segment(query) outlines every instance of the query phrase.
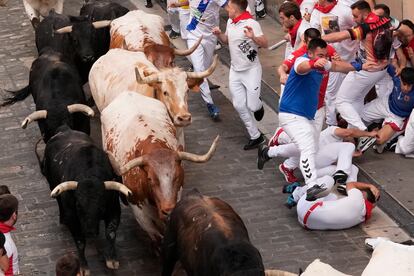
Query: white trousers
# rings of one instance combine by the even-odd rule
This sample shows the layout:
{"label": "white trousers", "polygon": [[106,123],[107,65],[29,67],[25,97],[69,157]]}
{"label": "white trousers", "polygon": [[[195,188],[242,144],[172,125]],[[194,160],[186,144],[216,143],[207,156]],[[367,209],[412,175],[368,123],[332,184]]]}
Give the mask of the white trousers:
{"label": "white trousers", "polygon": [[388,73],[384,70],[377,72],[368,72],[363,70],[358,72],[349,72],[342,83],[337,95],[336,103],[336,107],[338,111],[351,127],[358,128],[362,130],[366,130],[366,126],[362,121],[360,115],[364,105],[364,99],[372,87]]}
{"label": "white trousers", "polygon": [[189,22],[190,18],[190,10],[180,9],[179,14],[179,21],[181,38],[184,40],[188,39],[187,38],[188,32],[186,28]]}
{"label": "white trousers", "polygon": [[[214,52],[217,41],[216,35],[210,35],[208,36],[203,36],[201,43],[190,56],[191,61],[195,72],[199,72],[204,71],[211,66],[213,59]],[[211,104],[214,102],[211,96],[211,92],[206,78],[203,82],[200,86],[201,95],[204,101]],[[197,42],[199,38],[192,33],[188,31],[187,40],[187,45],[189,49]]]}
{"label": "white trousers", "polygon": [[388,97],[379,97],[365,105],[361,116],[364,121],[368,124],[378,120],[384,119],[384,124],[390,124],[392,128],[396,131],[402,131],[404,127],[404,122],[405,118],[400,117],[392,113],[389,107]]}
{"label": "white trousers", "polygon": [[394,86],[393,81],[390,75],[388,73],[380,80],[379,80],[375,86],[377,95],[379,98],[383,97],[387,97],[392,91]]}
{"label": "white trousers", "polygon": [[[325,118],[325,107],[321,107],[323,108],[318,109],[315,115],[314,125],[316,131],[315,136],[316,141],[319,141],[319,137],[321,130],[322,132],[323,125]],[[297,168],[299,165],[300,154],[293,156],[291,154],[289,158],[284,161],[283,165],[287,168],[292,170]],[[280,144],[294,143],[293,142],[293,140],[288,136],[286,132],[283,132],[282,135],[287,138],[284,138],[285,141]]]}
{"label": "white trousers", "polygon": [[[319,169],[329,166],[336,163],[336,170],[341,170],[349,175],[351,172],[352,160],[355,149],[355,145],[351,143],[345,142],[335,142],[320,147],[318,151],[315,156],[315,165],[318,171],[318,177],[319,175]],[[268,153],[269,157],[297,157],[301,154],[297,146],[293,143],[271,147],[270,146]],[[292,169],[297,167],[293,167]]]}
{"label": "white trousers", "polygon": [[411,112],[411,114],[409,118],[408,123],[406,127],[404,136],[400,136],[398,140],[395,152],[399,154],[403,154],[407,155],[408,154],[412,154],[414,151],[414,112]]}
{"label": "white trousers", "polygon": [[329,74],[329,78],[326,92],[325,96],[326,116],[326,124],[331,126],[335,126],[337,125],[335,101],[336,101],[337,94],[342,83],[346,76],[346,74],[338,72],[330,72]]}
{"label": "white trousers", "polygon": [[55,6],[51,7],[47,5],[43,4],[35,9],[27,0],[23,0],[23,2],[26,13],[31,21],[32,21],[34,17],[39,18],[40,16],[45,17],[49,14],[50,10],[54,9],[56,13],[61,14],[62,14],[63,10],[63,8],[64,0],[57,0]]}
{"label": "white trousers", "polygon": [[[320,182],[324,182],[322,183],[326,185],[325,187],[327,188],[324,194],[328,194],[331,192],[334,185],[334,181],[330,181],[331,176],[337,171],[337,166],[335,165],[331,165],[326,167],[320,168],[318,168],[318,175],[320,175],[320,179],[317,180]],[[310,187],[306,185],[301,187],[296,188],[292,194],[293,198],[297,203],[301,197],[306,194],[306,190]],[[356,182],[359,170],[356,166],[352,164],[350,172],[347,179],[347,183],[352,182]]]}
{"label": "white trousers", "polygon": [[261,89],[262,68],[260,64],[244,71],[234,71],[232,67],[230,68],[229,79],[229,88],[232,98],[232,102],[234,107],[238,113],[248,132],[251,139],[256,139],[260,137],[260,132],[257,127],[252,113],[260,109],[264,105],[260,99]]}
{"label": "white trousers", "polygon": [[284,130],[292,139],[294,144],[296,145],[300,152],[300,157],[299,166],[305,180],[305,183],[315,183],[317,177],[317,173],[315,163],[315,155],[317,151],[318,143],[318,134],[315,128],[315,120],[309,120],[306,118],[298,115],[287,113],[279,112],[279,124]]}
{"label": "white trousers", "polygon": [[[167,8],[167,13],[170,24],[173,31],[177,33],[180,33],[180,23],[179,12],[180,8]],[[167,6],[168,4],[171,1],[167,1]]]}

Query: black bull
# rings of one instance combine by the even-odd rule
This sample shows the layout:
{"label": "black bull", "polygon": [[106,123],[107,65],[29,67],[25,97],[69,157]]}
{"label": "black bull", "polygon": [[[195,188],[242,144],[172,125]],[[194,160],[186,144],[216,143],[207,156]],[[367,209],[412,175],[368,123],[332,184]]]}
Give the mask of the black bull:
{"label": "black bull", "polygon": [[121,213],[119,199],[119,192],[129,197],[131,193],[124,185],[115,181],[116,176],[105,153],[94,144],[89,136],[81,132],[72,130],[67,126],[63,126],[58,129],[58,133],[50,139],[46,145],[42,167],[42,172],[49,183],[52,192],[51,196],[56,197],[59,205],[60,221],[68,227],[76,244],[83,269],[87,271],[87,263],[84,253],[86,242],[86,237],[96,237],[99,231],[99,220],[105,220],[105,234],[108,244],[105,253],[106,264],[108,268],[117,269],[119,265],[116,257],[115,246],[116,232],[119,225]]}
{"label": "black bull", "polygon": [[176,262],[180,261],[188,276],[208,276],[212,275],[229,276],[264,276],[265,274],[261,256],[259,252],[250,242],[247,230],[243,222],[236,212],[226,203],[220,199],[203,196],[197,191],[192,191],[176,205],[170,216],[164,238],[162,251],[163,263],[162,276],[172,276]]}
{"label": "black bull", "polygon": [[105,3],[95,2],[97,3],[85,4],[81,9],[80,16],[70,16],[58,14],[53,11],[43,20],[35,30],[36,45],[39,53],[45,48],[49,47],[61,53],[73,62],[78,69],[83,83],[87,82],[90,69],[94,62],[109,50],[110,39],[109,26],[110,21],[127,13],[128,9],[116,3]]}
{"label": "black bull", "polygon": [[[88,134],[90,133],[90,124],[88,116],[93,116],[93,110],[86,106],[86,101],[79,75],[75,67],[68,62],[63,55],[47,48],[41,54],[33,63],[31,68],[28,85],[20,90],[15,92],[11,97],[6,99],[1,105],[4,106],[9,105],[24,99],[30,94],[32,95],[35,103],[37,112],[35,112],[25,119],[22,127],[33,121],[38,120],[40,130],[44,140],[46,142],[55,134],[58,127],[65,124],[76,130],[82,131]],[[75,109],[71,109],[72,106],[79,107]],[[83,114],[75,112],[82,112]]]}

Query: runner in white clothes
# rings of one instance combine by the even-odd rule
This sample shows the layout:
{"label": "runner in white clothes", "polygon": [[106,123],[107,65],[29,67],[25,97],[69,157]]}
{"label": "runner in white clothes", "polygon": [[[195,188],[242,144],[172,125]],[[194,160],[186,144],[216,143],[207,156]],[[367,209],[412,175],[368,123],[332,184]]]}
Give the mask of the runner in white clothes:
{"label": "runner in white clothes", "polygon": [[[362,65],[356,62],[352,64],[340,61],[333,61],[331,62],[326,59],[327,53],[327,43],[321,39],[314,39],[309,42],[307,54],[297,59],[294,66],[289,75],[284,92],[280,101],[279,114],[279,121],[280,125],[293,140],[300,151],[300,168],[306,183],[310,188],[314,186],[317,187],[317,172],[315,168],[315,155],[318,147],[317,142],[319,133],[315,132],[314,121],[314,117],[317,109],[319,89],[323,75],[325,70],[347,72],[364,68],[372,70],[377,70],[375,64],[369,62]],[[265,162],[269,159],[267,146],[263,145],[259,147],[258,156],[258,168],[262,169]],[[307,194],[311,197],[315,196],[319,193],[316,189],[312,189],[312,194]],[[325,190],[324,186],[319,188],[321,191]]]}
{"label": "runner in white clothes", "polygon": [[258,55],[258,47],[267,47],[267,40],[262,31],[258,22],[253,19],[250,13],[246,11],[247,5],[247,0],[230,0],[226,7],[229,17],[225,34],[221,33],[219,27],[214,27],[213,32],[222,42],[229,45],[231,64],[229,78],[229,89],[232,96],[233,105],[243,122],[250,136],[248,143],[244,146],[244,150],[249,150],[255,148],[265,141],[263,134],[261,134],[256,125],[255,120],[259,121],[263,118],[264,112],[263,104],[260,98],[261,88],[262,69]]}
{"label": "runner in white clothes", "polygon": [[[187,34],[188,32],[186,28],[190,18],[189,1],[187,0],[171,0],[171,3],[169,4],[169,8],[178,10],[179,32],[182,39],[185,40],[187,39]],[[170,39],[171,37],[171,32],[170,34]]]}
{"label": "runner in white clothes", "polygon": [[[319,0],[315,6],[311,16],[310,25],[315,28],[321,31],[322,35],[349,29],[353,27],[354,23],[351,8],[335,0]],[[327,125],[337,125],[335,102],[337,93],[342,82],[347,74],[336,72],[329,73],[329,79],[325,97],[326,105],[326,121]],[[358,45],[358,41],[347,40],[342,41],[331,44],[335,49],[342,60],[349,62],[355,59]]]}
{"label": "runner in white clothes", "polygon": [[[360,0],[338,0],[339,3],[340,1],[340,3],[345,5],[349,7],[351,7],[351,5],[359,1]],[[366,3],[367,1],[371,8],[372,9],[373,9],[375,5],[375,0],[366,0]]]}
{"label": "runner in white clothes", "polygon": [[[315,201],[307,201],[305,195],[300,198],[297,207],[298,221],[305,229],[314,230],[333,230],[346,229],[367,221],[371,217],[373,208],[375,208],[377,202],[380,196],[380,192],[376,187],[371,184],[356,182],[347,183],[347,196],[339,199],[333,194],[329,194],[328,196],[318,199]],[[333,179],[331,179],[329,183],[333,183]]]}
{"label": "runner in white clothes", "polygon": [[[218,16],[220,7],[225,7],[227,3],[227,0],[189,0],[190,8],[190,19],[187,28],[188,32],[187,37],[187,45],[190,49],[199,39],[202,35],[203,38],[200,44],[191,55],[191,60],[195,72],[200,72],[209,68],[213,61],[213,55],[217,41],[217,37],[212,32],[213,27],[218,26]],[[219,108],[214,104],[209,86],[207,80],[204,78],[204,82],[200,85],[200,89],[202,97],[207,106],[208,111],[212,119],[215,120],[219,118]]]}
{"label": "runner in white clothes", "polygon": [[[285,178],[286,182],[291,183],[298,181],[293,172],[299,165],[299,155],[290,155],[289,151],[292,150],[286,145],[294,145],[293,141],[282,128],[278,128],[268,143],[269,148],[268,152],[268,156],[272,158],[277,157],[289,157],[279,166],[279,170]],[[354,138],[365,137],[376,137],[377,133],[376,131],[368,132],[353,128],[350,129],[340,128],[336,126],[329,126],[320,133],[319,140],[319,148],[321,149],[326,145],[333,143],[346,142],[354,143]],[[339,168],[332,176],[334,177],[336,183],[340,184],[337,189],[343,189],[342,185],[346,180],[348,176],[346,173]],[[358,151],[353,154],[354,158],[362,154]],[[316,157],[316,162],[318,163],[318,157]]]}
{"label": "runner in white clothes", "polygon": [[408,123],[406,127],[404,136],[402,136],[398,137],[398,141],[396,145],[395,152],[395,153],[400,154],[402,154],[409,158],[414,158],[414,112],[411,112],[411,114],[409,118]]}
{"label": "runner in white clothes", "polygon": [[[371,12],[369,4],[364,1],[358,1],[351,6],[355,22],[359,24],[357,27],[350,29],[328,34],[322,37],[326,42],[337,42],[349,39],[360,41],[360,48],[358,52],[358,59],[363,63],[368,61],[375,62],[385,68],[389,61],[393,39],[390,21],[391,22],[390,18],[380,17]],[[342,117],[347,121],[350,126],[365,130],[366,126],[362,121],[360,116],[364,103],[364,99],[367,94],[374,85],[385,76],[387,70],[380,70],[376,72],[368,72],[364,70],[357,72],[352,72],[348,74],[342,83],[337,94],[336,107]]]}

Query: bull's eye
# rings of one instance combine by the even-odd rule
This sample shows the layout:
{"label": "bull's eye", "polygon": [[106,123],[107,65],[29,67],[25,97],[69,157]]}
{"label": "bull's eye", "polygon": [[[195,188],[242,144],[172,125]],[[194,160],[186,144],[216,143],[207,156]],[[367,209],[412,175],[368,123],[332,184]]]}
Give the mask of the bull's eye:
{"label": "bull's eye", "polygon": [[168,96],[169,95],[167,91],[164,91],[163,94],[164,96]]}

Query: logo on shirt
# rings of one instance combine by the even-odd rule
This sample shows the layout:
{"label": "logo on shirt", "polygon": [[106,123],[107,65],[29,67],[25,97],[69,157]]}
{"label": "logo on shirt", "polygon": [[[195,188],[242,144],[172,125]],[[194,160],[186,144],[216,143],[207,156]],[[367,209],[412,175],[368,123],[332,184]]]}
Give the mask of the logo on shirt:
{"label": "logo on shirt", "polygon": [[251,46],[247,40],[244,40],[243,42],[238,45],[239,49],[241,50],[243,54],[246,54],[246,57],[252,62],[256,59],[257,55],[257,51],[251,47]]}
{"label": "logo on shirt", "polygon": [[321,20],[321,22],[322,28],[324,33],[327,34],[335,32],[339,32],[340,30],[338,16],[323,16]]}

